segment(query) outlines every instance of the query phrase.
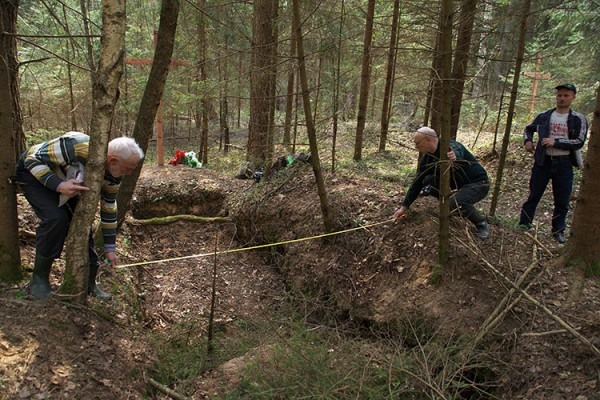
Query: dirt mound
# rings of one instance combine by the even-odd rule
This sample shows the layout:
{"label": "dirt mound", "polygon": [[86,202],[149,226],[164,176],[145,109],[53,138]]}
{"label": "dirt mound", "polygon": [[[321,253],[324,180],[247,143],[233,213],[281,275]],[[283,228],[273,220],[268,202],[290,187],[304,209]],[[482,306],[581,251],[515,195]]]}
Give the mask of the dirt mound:
{"label": "dirt mound", "polygon": [[[367,324],[385,324],[415,318],[427,321],[432,330],[442,335],[475,335],[499,302],[511,287],[508,281],[490,269],[490,264],[514,283],[532,262],[537,266],[529,278],[528,292],[558,315],[563,315],[597,346],[600,342],[597,313],[600,291],[597,280],[583,278],[576,270],[555,268],[559,247],[543,235],[534,254],[532,236],[499,222],[491,222],[492,237],[486,241],[472,238],[470,223],[453,216],[451,223],[450,260],[443,272],[443,281],[435,286],[430,279],[437,266],[437,200],[423,197],[414,204],[408,218],[396,224],[389,221],[399,202],[399,185],[392,192],[386,182],[365,181],[358,178],[335,177],[328,180],[329,199],[336,216],[337,230],[374,225],[370,228],[333,236],[330,240],[318,239],[278,245],[273,260],[293,287],[334,300],[341,312]],[[565,397],[577,392],[587,398],[600,398],[597,371],[597,358],[590,349],[565,331],[546,313],[526,300],[521,300],[484,339],[489,349],[500,349],[499,357],[511,367],[499,391],[512,394],[505,398],[547,399],[560,393]],[[291,170],[245,194],[245,207],[236,212],[238,225],[248,228],[240,231],[242,239],[256,243],[283,242],[321,234],[323,229],[316,187],[310,168],[300,172]],[[585,388],[573,390],[583,382]]]}
{"label": "dirt mound", "polygon": [[[335,305],[339,315],[370,327],[411,319],[424,321],[430,331],[440,335],[474,335],[510,288],[505,279],[490,270],[488,262],[514,282],[532,262],[535,266],[526,290],[555,314],[563,317],[596,346],[600,348],[600,288],[597,280],[586,279],[573,269],[559,269],[554,266],[561,249],[542,234],[535,253],[531,237],[498,220],[491,222],[492,239],[484,242],[472,238],[469,224],[457,217],[451,220],[450,261],[443,271],[443,280],[435,286],[431,279],[437,272],[437,201],[423,197],[414,204],[407,219],[394,224],[390,219],[402,198],[402,183],[351,176],[327,176],[329,202],[334,211],[336,235],[321,238],[324,228],[311,166],[296,164],[259,183],[223,177],[213,171],[186,167],[144,167],[134,198],[139,219],[173,214],[228,215],[231,221],[203,223],[185,221],[149,226],[136,219],[127,219],[119,236],[122,268],[104,271],[99,281],[116,299],[107,304],[90,299],[91,309],[73,307],[55,300],[41,304],[22,300],[22,286],[4,289],[0,298],[0,356],[0,396],[28,398],[143,398],[148,390],[142,371],[151,371],[156,352],[147,337],[181,326],[182,336],[206,337],[213,282],[217,291],[215,310],[217,329],[235,335],[236,321],[258,317],[267,319],[289,289]],[[503,317],[500,325],[488,334],[479,345],[497,357],[499,368],[496,397],[517,399],[599,398],[598,360],[587,347],[567,332],[541,309],[522,299]],[[30,237],[37,221],[21,197],[19,201],[23,265],[31,264],[34,243]],[[193,398],[206,398],[223,391],[223,377],[214,372],[199,378]],[[63,266],[58,262],[50,277],[54,288],[60,284]],[[512,193],[525,190],[526,183],[513,181]],[[273,246],[251,251],[236,251],[244,247],[269,244]],[[516,205],[502,204],[503,213]],[[231,360],[244,355],[232,353]]]}
{"label": "dirt mound", "polygon": [[145,219],[170,215],[186,214],[201,216],[216,216],[223,212],[223,207],[226,197],[230,194],[231,180],[223,177],[211,170],[198,168],[193,168],[183,165],[173,166],[169,165],[164,167],[152,166],[144,166],[139,179],[141,184],[137,186],[131,204],[131,212],[134,218]]}

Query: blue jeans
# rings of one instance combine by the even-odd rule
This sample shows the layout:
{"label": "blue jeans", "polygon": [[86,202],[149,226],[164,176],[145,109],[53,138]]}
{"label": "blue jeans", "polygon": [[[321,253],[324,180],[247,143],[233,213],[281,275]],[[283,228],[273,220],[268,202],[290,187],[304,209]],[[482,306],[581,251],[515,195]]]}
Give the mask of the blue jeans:
{"label": "blue jeans", "polygon": [[566,219],[572,190],[573,178],[573,168],[569,156],[564,156],[552,157],[546,156],[543,166],[534,164],[530,181],[530,192],[527,201],[523,204],[520,215],[520,225],[530,225],[533,221],[538,203],[543,195],[550,180],[552,181],[552,186],[554,203],[554,207],[552,221],[552,233],[564,232],[566,227]]}

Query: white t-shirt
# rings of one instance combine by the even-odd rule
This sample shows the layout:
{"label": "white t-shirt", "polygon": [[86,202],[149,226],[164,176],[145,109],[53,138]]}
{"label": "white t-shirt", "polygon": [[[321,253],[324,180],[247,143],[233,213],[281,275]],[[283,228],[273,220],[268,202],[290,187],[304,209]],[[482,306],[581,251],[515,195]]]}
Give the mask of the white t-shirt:
{"label": "white t-shirt", "polygon": [[[559,113],[556,111],[551,114],[550,123],[550,127],[549,138],[563,140],[568,140],[568,127],[567,122],[569,113]],[[556,156],[569,155],[570,152],[568,150],[553,148],[555,147],[546,147],[546,154],[549,155]]]}

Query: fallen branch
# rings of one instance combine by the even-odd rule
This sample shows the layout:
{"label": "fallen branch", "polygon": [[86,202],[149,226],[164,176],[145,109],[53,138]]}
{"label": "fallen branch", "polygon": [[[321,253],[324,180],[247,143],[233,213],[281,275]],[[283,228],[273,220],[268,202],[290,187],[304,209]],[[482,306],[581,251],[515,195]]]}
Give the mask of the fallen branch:
{"label": "fallen branch", "polygon": [[598,356],[600,356],[600,350],[586,338],[578,332],[572,326],[556,315],[549,309],[513,282],[485,259],[481,251],[478,252],[457,237],[456,240],[461,243],[464,247],[482,260],[485,266],[503,279],[524,297],[532,303],[541,309],[556,322],[563,327],[570,333],[587,346]]}
{"label": "fallen branch", "polygon": [[35,232],[26,230],[21,228],[20,230],[19,228],[19,236],[21,240],[28,239],[32,239],[33,241],[36,237],[36,233]]}
{"label": "fallen branch", "polygon": [[534,332],[524,333],[520,336],[529,337],[538,337],[552,335],[558,334],[567,333],[567,330],[563,329],[556,329],[558,330],[554,330],[543,332]]}
{"label": "fallen branch", "polygon": [[135,220],[135,223],[146,225],[163,225],[172,223],[180,221],[184,221],[201,223],[224,222],[232,222],[232,219],[228,217],[206,217],[184,214],[179,215],[175,215],[163,217],[159,217],[141,220]]}
{"label": "fallen branch", "polygon": [[150,385],[172,398],[179,400],[189,400],[189,398],[161,384],[153,379],[147,376],[147,380]]}
{"label": "fallen branch", "polygon": [[[490,331],[500,323],[507,313],[513,309],[519,302],[523,296],[519,294],[514,300],[496,315],[490,321],[486,326],[485,322],[475,339],[476,343],[480,341]],[[536,282],[537,278],[536,276],[524,289],[526,292]],[[510,294],[514,293],[514,289],[511,289]],[[541,272],[537,275],[540,276]],[[491,316],[487,318],[489,320]]]}
{"label": "fallen branch", "polygon": [[[475,340],[476,344],[478,342],[492,330],[511,309],[518,303],[522,296],[519,296],[513,301],[506,306],[510,299],[515,294],[515,289],[511,288],[505,295],[485,321],[480,328]],[[539,261],[537,257],[537,248],[536,244],[537,240],[537,229],[536,231],[536,235],[534,239],[534,245],[532,251],[532,261],[528,267],[518,279],[516,283],[517,286],[521,287],[523,283],[534,267],[538,265]],[[525,288],[528,289],[529,285]]]}
{"label": "fallen branch", "polygon": [[535,237],[528,232],[525,232],[526,235],[530,238],[541,248],[549,255],[552,257],[556,256],[545,246],[545,245],[541,243],[537,237],[537,232],[536,230],[536,235]]}

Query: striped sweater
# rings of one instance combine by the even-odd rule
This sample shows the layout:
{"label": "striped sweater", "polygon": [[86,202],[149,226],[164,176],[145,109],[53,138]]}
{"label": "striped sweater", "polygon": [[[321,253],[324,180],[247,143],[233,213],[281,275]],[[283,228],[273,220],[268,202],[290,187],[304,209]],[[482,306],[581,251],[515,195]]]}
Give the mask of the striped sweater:
{"label": "striped sweater", "polygon": [[[24,165],[39,182],[49,189],[57,192],[60,184],[65,179],[67,167],[75,163],[80,163],[85,166],[87,162],[89,149],[89,136],[80,132],[67,132],[65,135],[31,147],[24,154]],[[101,189],[101,206],[100,213],[102,230],[104,238],[104,252],[114,252],[115,248],[117,224],[117,205],[116,198],[122,178],[114,178],[109,172],[105,171],[103,183]]]}

